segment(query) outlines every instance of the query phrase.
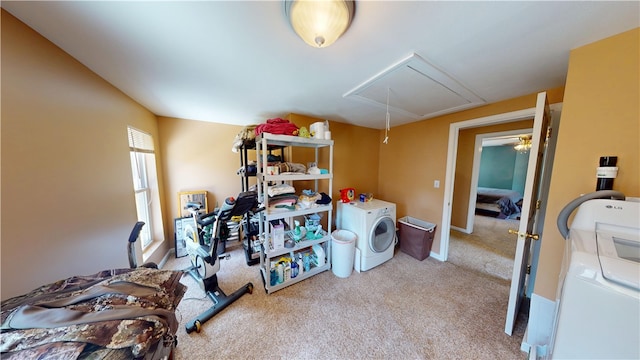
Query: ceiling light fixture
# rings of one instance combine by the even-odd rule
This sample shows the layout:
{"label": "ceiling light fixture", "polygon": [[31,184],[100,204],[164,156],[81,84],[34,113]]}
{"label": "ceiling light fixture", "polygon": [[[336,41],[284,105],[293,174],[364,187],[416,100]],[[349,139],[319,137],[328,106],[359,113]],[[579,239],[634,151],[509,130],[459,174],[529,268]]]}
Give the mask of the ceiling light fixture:
{"label": "ceiling light fixture", "polygon": [[352,20],[355,8],[355,4],[353,0],[285,0],[285,13],[289,20],[292,27],[299,37],[312,47],[322,48],[327,47],[334,43],[346,30],[349,26]]}
{"label": "ceiling light fixture", "polygon": [[526,152],[530,150],[532,146],[532,141],[530,136],[523,136],[519,137],[519,142],[518,144],[514,146],[514,149],[519,152]]}

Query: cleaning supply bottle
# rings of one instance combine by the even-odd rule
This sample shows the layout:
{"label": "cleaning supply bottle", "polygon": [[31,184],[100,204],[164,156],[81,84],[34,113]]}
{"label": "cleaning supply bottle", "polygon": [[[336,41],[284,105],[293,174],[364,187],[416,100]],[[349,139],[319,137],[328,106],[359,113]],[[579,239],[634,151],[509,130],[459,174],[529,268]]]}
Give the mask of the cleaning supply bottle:
{"label": "cleaning supply bottle", "polygon": [[285,263],[284,272],[284,281],[287,281],[291,279],[291,268],[290,263]]}
{"label": "cleaning supply bottle", "polygon": [[307,233],[307,229],[303,226],[300,225],[300,221],[296,220],[294,220],[294,224],[295,226],[293,232],[292,230],[292,235],[293,239],[297,242],[303,239]]}
{"label": "cleaning supply bottle", "polygon": [[291,263],[290,268],[291,266],[291,278],[294,278],[298,276],[299,272],[299,267],[298,263],[294,260],[292,260]]}
{"label": "cleaning supply bottle", "polygon": [[310,270],[310,256],[308,252],[305,252],[303,256],[303,268],[305,272]]}
{"label": "cleaning supply bottle", "polygon": [[300,223],[298,220],[294,220],[294,223],[293,238],[295,241],[299,241],[302,237],[301,234]]}
{"label": "cleaning supply bottle", "polygon": [[300,275],[302,275],[304,272],[304,268],[303,263],[302,254],[298,254],[298,259],[296,260],[298,268],[299,274]]}
{"label": "cleaning supply bottle", "polygon": [[271,262],[270,273],[270,284],[271,286],[275,286],[278,282],[278,277],[276,269],[276,266],[274,262]]}
{"label": "cleaning supply bottle", "polygon": [[279,284],[283,282],[284,282],[284,265],[280,262],[278,262],[276,266],[277,279],[277,283]]}

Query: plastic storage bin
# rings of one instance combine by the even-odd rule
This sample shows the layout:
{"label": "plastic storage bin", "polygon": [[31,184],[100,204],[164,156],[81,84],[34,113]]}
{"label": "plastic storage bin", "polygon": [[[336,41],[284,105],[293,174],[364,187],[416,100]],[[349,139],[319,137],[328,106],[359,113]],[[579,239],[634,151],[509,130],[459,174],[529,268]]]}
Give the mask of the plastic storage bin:
{"label": "plastic storage bin", "polygon": [[350,276],[354,267],[355,249],[355,244],[357,236],[355,233],[345,230],[336,230],[331,233],[332,245],[331,249],[332,253],[332,272],[338,277],[345,278]]}
{"label": "plastic storage bin", "polygon": [[436,225],[432,223],[408,216],[406,216],[398,220],[399,226],[400,250],[405,253],[421,261],[428,257],[429,257],[435,233]]}

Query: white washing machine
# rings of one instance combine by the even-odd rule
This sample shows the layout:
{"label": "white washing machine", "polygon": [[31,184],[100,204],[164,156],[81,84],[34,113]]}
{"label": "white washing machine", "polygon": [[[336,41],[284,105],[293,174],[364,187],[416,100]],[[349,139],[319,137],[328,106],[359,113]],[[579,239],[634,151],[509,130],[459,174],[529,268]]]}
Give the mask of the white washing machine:
{"label": "white washing machine", "polygon": [[355,233],[357,237],[355,250],[354,269],[358,272],[369,270],[393,258],[395,246],[397,242],[396,231],[396,204],[376,199],[366,202],[355,201],[347,203],[337,203],[336,225],[338,229],[348,230]]}
{"label": "white washing machine", "polygon": [[640,337],[640,202],[597,199],[584,202],[579,208],[573,221],[566,244],[557,297],[557,311],[551,355],[553,359],[640,359],[640,346],[637,341]]}

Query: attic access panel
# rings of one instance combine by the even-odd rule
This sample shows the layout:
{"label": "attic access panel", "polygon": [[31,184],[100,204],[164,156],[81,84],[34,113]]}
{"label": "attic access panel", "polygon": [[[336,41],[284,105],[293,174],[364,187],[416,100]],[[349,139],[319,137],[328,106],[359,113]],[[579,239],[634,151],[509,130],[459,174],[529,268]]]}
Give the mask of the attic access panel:
{"label": "attic access panel", "polygon": [[485,104],[487,102],[465,87],[452,77],[429,63],[418,55],[414,53],[406,58],[384,70],[343,95],[344,98],[362,101],[387,110],[387,95],[389,91],[389,111],[415,119],[424,119]]}

